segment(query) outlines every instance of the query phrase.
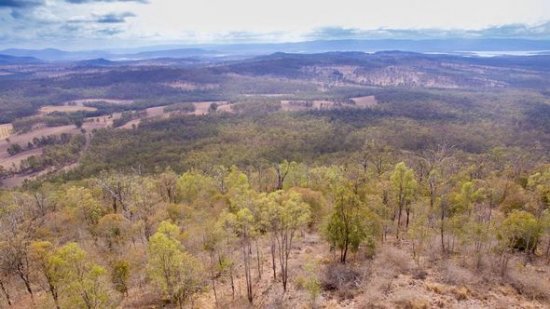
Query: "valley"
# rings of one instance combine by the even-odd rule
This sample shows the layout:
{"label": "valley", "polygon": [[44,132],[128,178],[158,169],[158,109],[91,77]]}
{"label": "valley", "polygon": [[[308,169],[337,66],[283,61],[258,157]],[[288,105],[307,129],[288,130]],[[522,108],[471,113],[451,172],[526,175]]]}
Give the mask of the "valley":
{"label": "valley", "polygon": [[0,273],[0,307],[21,308],[430,308],[548,308],[550,298],[550,55],[485,57],[388,51],[378,52],[277,53],[234,57],[214,55],[200,57],[120,60],[93,59],[50,62],[13,56],[0,65]]}

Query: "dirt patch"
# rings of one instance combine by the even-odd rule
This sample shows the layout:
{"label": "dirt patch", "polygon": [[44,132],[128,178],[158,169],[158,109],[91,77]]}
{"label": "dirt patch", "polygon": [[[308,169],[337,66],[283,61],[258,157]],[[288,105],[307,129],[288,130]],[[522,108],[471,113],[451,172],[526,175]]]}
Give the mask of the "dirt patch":
{"label": "dirt patch", "polygon": [[147,118],[156,117],[168,117],[169,115],[170,114],[164,111],[165,106],[156,106],[158,107],[154,107],[148,108],[146,110]]}
{"label": "dirt patch", "polygon": [[233,113],[234,112],[231,104],[225,104],[221,105],[218,105],[218,106],[217,110],[223,112]]}
{"label": "dirt patch", "polygon": [[132,129],[136,127],[141,123],[142,119],[147,119],[145,118],[142,118],[138,119],[134,119],[130,121],[119,127],[117,128],[122,129]]}
{"label": "dirt patch", "polygon": [[61,112],[70,113],[82,111],[96,111],[97,109],[93,107],[90,107],[78,105],[63,105],[59,106],[47,105],[49,106],[44,106],[39,109],[39,113],[44,114],[46,114],[56,112]]}
{"label": "dirt patch", "polygon": [[87,103],[100,103],[98,102],[105,103],[115,105],[128,105],[133,103],[135,101],[131,100],[112,99],[100,98],[94,98],[90,99],[82,99],[70,101],[65,102],[63,105],[72,105],[83,106]]}
{"label": "dirt patch", "polygon": [[351,100],[356,103],[354,104],[358,107],[363,108],[368,108],[376,106],[378,103],[375,97],[376,96],[363,96],[365,97],[360,97],[352,98]]}
{"label": "dirt patch", "polygon": [[14,164],[17,168],[21,162],[22,161],[30,157],[31,156],[37,156],[41,155],[43,149],[37,148],[26,151],[22,152],[12,156],[7,155],[9,156],[2,155],[0,158],[0,166],[4,167],[4,169],[8,169],[12,167]]}
{"label": "dirt patch", "polygon": [[174,81],[176,82],[166,83],[165,85],[171,88],[172,88],[185,91],[202,90],[210,90],[214,89],[219,88],[219,85],[215,84],[200,84],[183,81]]}
{"label": "dirt patch", "polygon": [[281,107],[283,111],[294,111],[317,110],[322,110],[342,108],[369,108],[377,105],[377,102],[374,96],[366,96],[362,97],[351,98],[352,102],[346,101],[339,102],[327,100],[281,100]]}
{"label": "dirt patch", "polygon": [[34,130],[26,133],[13,135],[9,136],[9,142],[4,139],[0,139],[0,160],[6,159],[11,156],[6,152],[11,143],[12,144],[16,143],[23,147],[24,147],[35,138],[39,138],[43,136],[54,135],[59,135],[63,133],[74,134],[78,134],[80,131],[76,126],[72,125],[66,125],[68,126],[50,127],[45,127]]}
{"label": "dirt patch", "polygon": [[281,107],[283,111],[295,111],[316,110],[320,110],[333,109],[345,106],[354,107],[354,105],[341,103],[327,100],[281,100]]}
{"label": "dirt patch", "polygon": [[[229,104],[225,101],[217,101],[215,102],[197,102],[193,103],[195,106],[195,111],[190,114],[199,115],[204,115],[208,113],[210,108],[211,104],[215,103],[218,105],[218,109],[223,106]],[[224,110],[227,111],[231,111],[230,107],[229,110]]]}
{"label": "dirt patch", "polygon": [[115,113],[112,117],[110,116],[90,117],[85,119],[85,121],[81,127],[87,131],[90,131],[95,129],[99,129],[106,128],[112,126],[113,122],[113,120],[118,118],[120,117],[120,113]]}
{"label": "dirt patch", "polygon": [[11,135],[13,128],[14,127],[10,124],[1,124],[0,127],[0,139],[4,139],[9,137]]}

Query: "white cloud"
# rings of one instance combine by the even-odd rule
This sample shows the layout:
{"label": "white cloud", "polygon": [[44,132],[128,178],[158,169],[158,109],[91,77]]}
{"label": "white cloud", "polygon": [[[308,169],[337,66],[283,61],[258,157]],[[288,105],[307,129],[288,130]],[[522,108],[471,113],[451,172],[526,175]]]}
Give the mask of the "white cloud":
{"label": "white cloud", "polygon": [[[425,35],[430,36],[461,35],[496,35],[500,37],[510,35],[516,30],[518,36],[547,38],[550,28],[544,21],[550,20],[550,1],[546,0],[422,0],[341,0],[335,1],[309,0],[138,0],[0,0],[0,29],[1,45],[34,45],[38,46],[55,45],[57,40],[67,43],[66,47],[82,47],[102,41],[123,44],[147,44],[171,41],[176,42],[281,41],[314,38],[324,38],[348,36],[352,37],[370,35],[380,37]],[[75,21],[87,21],[75,26]],[[48,41],[43,38],[43,33],[47,33]]]}

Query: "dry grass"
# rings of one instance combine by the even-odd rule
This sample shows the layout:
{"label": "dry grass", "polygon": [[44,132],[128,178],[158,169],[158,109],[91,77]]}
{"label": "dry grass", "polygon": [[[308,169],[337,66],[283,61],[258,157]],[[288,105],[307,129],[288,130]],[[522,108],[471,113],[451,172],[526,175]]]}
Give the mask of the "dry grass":
{"label": "dry grass", "polygon": [[0,124],[0,139],[4,139],[9,137],[11,135],[13,128],[14,127],[10,124]]}
{"label": "dry grass", "polygon": [[49,106],[44,106],[39,109],[39,113],[46,114],[56,112],[61,112],[70,113],[82,111],[94,111],[98,110],[94,107],[91,107],[75,105],[59,105],[61,106],[47,105]]}
{"label": "dry grass", "polygon": [[325,100],[314,100],[310,101],[304,100],[281,100],[281,109],[284,111],[294,111],[317,110],[324,110],[342,108],[369,108],[377,105],[377,102],[374,96],[367,96],[363,97],[352,98],[353,103],[349,102],[340,102]]}
{"label": "dry grass", "polygon": [[35,148],[30,150],[22,152],[12,156],[3,156],[5,155],[0,156],[0,166],[5,167],[3,168],[8,169],[10,168],[14,165],[18,167],[21,161],[25,160],[31,156],[38,156],[42,153],[42,149],[38,148]]}
{"label": "dry grass", "polygon": [[25,147],[29,141],[30,143],[35,137],[39,138],[43,136],[54,135],[58,135],[64,133],[77,134],[81,131],[73,125],[66,125],[68,126],[50,127],[45,127],[33,130],[27,133],[11,135],[9,144],[5,139],[0,139],[0,159],[9,157],[7,149],[11,143],[16,143]]}
{"label": "dry grass", "polygon": [[376,96],[363,96],[365,97],[360,97],[352,98],[351,100],[356,103],[354,104],[358,107],[363,108],[368,108],[376,106],[378,103],[375,97]]}
{"label": "dry grass", "polygon": [[411,255],[405,251],[401,249],[391,246],[384,246],[377,255],[377,259],[378,263],[383,263],[383,265],[376,265],[385,268],[399,274],[406,274],[411,272],[414,267],[414,263]]}
{"label": "dry grass", "polygon": [[185,91],[202,90],[210,90],[215,89],[221,87],[217,84],[201,84],[193,83],[185,81],[177,81],[173,82],[167,83],[165,85],[171,88],[172,88]]}
{"label": "dry grass", "polygon": [[[211,104],[215,103],[218,105],[218,109],[222,110],[220,108],[228,104],[227,103],[226,101],[220,101],[218,102],[197,102],[193,103],[195,106],[195,111],[190,114],[199,115],[206,115],[209,111]],[[224,108],[223,110],[228,112],[232,111],[230,109],[228,110]]]}
{"label": "dry grass", "polygon": [[395,306],[395,308],[414,309],[425,309],[430,308],[428,300],[423,297],[418,295],[413,291],[407,290],[403,290],[398,294],[393,296],[393,303]]}
{"label": "dry grass", "polygon": [[448,261],[442,264],[440,272],[442,277],[443,282],[454,285],[458,285],[473,284],[479,282],[479,277],[473,274],[470,270],[455,264],[450,261]]}
{"label": "dry grass", "polygon": [[527,269],[514,269],[509,271],[507,279],[515,290],[520,294],[530,299],[539,300],[550,301],[550,279],[548,276],[544,277],[539,274]]}
{"label": "dry grass", "polygon": [[321,285],[324,290],[336,294],[341,299],[352,299],[358,293],[357,289],[361,287],[364,276],[360,269],[358,269],[352,265],[348,264],[343,264],[336,262],[326,265],[326,267],[321,281]]}
{"label": "dry grass", "polygon": [[84,99],[69,101],[64,103],[63,105],[69,105],[84,106],[85,103],[94,103],[98,102],[110,104],[115,105],[128,105],[133,103],[133,101],[131,100],[111,99],[105,98],[93,98],[89,99]]}

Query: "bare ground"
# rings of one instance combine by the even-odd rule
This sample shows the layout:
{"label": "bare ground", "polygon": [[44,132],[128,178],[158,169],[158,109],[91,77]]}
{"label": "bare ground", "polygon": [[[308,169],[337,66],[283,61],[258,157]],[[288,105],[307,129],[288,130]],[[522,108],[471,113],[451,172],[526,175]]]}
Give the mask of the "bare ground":
{"label": "bare ground", "polygon": [[[234,299],[231,292],[230,282],[226,276],[216,279],[217,307],[210,280],[207,289],[192,300],[185,308],[377,308],[550,308],[550,299],[537,299],[518,290],[517,283],[494,275],[487,269],[482,271],[461,266],[461,261],[453,258],[446,260],[437,258],[420,266],[414,261],[409,248],[397,248],[408,245],[389,243],[382,244],[374,258],[370,259],[360,254],[350,256],[347,266],[338,264],[336,255],[330,252],[328,244],[316,234],[307,234],[297,241],[290,256],[289,265],[290,278],[287,293],[283,292],[279,273],[276,281],[273,278],[270,252],[266,242],[262,246],[261,261],[262,275],[259,279],[255,248],[253,248],[253,260],[252,267],[254,303],[250,306],[246,298],[246,287],[239,253],[235,255],[237,263],[235,270],[235,281],[236,291]],[[142,289],[133,288],[121,304],[121,308],[159,308],[163,307],[159,292],[153,288]],[[304,282],[315,276],[320,283],[320,294],[314,299],[305,287]],[[543,275],[550,273],[550,265],[537,267],[545,274],[538,274],[541,287],[550,286],[550,276]],[[336,268],[339,272],[333,273],[327,279],[326,275],[331,268]],[[314,265],[313,272],[307,270],[307,265]],[[341,284],[340,288],[326,285]],[[207,263],[208,259],[204,257],[203,262]]]}
{"label": "bare ground", "polygon": [[[10,159],[10,155],[6,152],[10,144],[16,143],[24,147],[35,138],[39,138],[43,136],[54,135],[59,135],[63,133],[67,133],[74,134],[79,133],[79,129],[72,125],[66,125],[68,126],[50,127],[45,127],[33,130],[29,132],[21,134],[9,135],[9,142],[5,139],[0,140],[0,162],[4,162],[4,160]],[[24,154],[29,151],[25,151],[20,154]]]}
{"label": "bare ground", "polygon": [[44,106],[39,109],[39,113],[46,114],[56,112],[64,112],[69,113],[81,111],[94,111],[98,110],[94,107],[91,107],[75,105],[62,105],[58,106],[52,105],[47,105],[49,106]]}
{"label": "bare ground", "polygon": [[364,108],[368,108],[376,106],[378,103],[375,97],[376,96],[363,96],[365,97],[360,97],[352,98],[352,101],[354,101],[357,107]]}

